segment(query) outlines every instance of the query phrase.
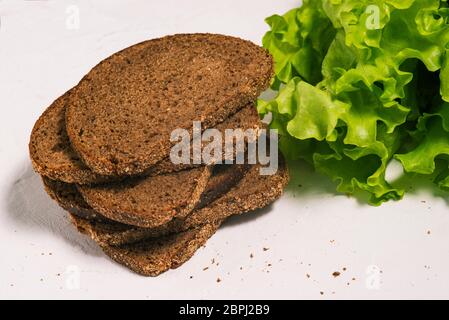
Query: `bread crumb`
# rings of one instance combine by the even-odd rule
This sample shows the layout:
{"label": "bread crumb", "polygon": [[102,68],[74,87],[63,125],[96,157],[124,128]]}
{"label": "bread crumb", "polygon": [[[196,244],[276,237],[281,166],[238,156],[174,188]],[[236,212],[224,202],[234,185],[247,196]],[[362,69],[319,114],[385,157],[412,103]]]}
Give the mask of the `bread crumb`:
{"label": "bread crumb", "polygon": [[332,276],[336,278],[340,276],[341,274],[341,273],[337,271],[333,273]]}
{"label": "bread crumb", "polygon": [[250,256],[251,259],[254,258],[254,254],[251,253]]}
{"label": "bread crumb", "polygon": [[322,292],[321,290],[320,295],[322,295],[323,297],[324,293],[323,290]]}
{"label": "bread crumb", "polygon": [[270,250],[270,248],[264,247],[263,250],[265,252]]}
{"label": "bread crumb", "polygon": [[310,274],[306,274],[306,277],[310,279],[311,275],[310,277]]}
{"label": "bread crumb", "polygon": [[219,283],[223,281],[219,278],[217,278],[217,283]]}
{"label": "bread crumb", "polygon": [[203,271],[207,271],[209,268],[210,267],[207,267],[203,268]]}

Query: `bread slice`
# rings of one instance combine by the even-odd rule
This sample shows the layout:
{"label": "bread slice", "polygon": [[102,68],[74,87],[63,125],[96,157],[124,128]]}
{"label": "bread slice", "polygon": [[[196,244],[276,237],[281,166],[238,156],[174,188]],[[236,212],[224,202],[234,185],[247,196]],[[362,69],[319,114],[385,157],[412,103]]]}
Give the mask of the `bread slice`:
{"label": "bread slice", "polygon": [[[82,227],[83,232],[97,242],[108,245],[117,246],[134,243],[150,238],[155,238],[186,230],[187,228],[183,227],[183,219],[176,218],[164,225],[154,228],[140,228],[115,222],[98,215],[93,219],[85,214],[78,214],[76,211],[74,214],[77,218],[77,225]],[[223,196],[243,179],[247,171],[247,166],[224,166],[210,179],[207,187],[194,211],[200,210],[206,207],[217,199]],[[55,191],[59,193],[66,193],[61,191]],[[67,185],[68,190],[71,185]]]}
{"label": "bread slice", "polygon": [[145,172],[151,167],[167,157],[173,144],[168,138],[173,130],[181,128],[192,131],[192,121],[201,121],[204,129],[213,127],[255,100],[268,87],[273,74],[273,61],[271,56],[263,49],[250,42],[227,36],[207,34],[183,34],[147,41],[133,46],[113,55],[99,64],[83,78],[79,84],[70,94],[67,102],[66,119],[67,132],[73,147],[86,165],[98,174],[109,176],[137,175]]}
{"label": "bread slice", "polygon": [[[220,223],[214,223],[201,226],[197,228],[186,231],[176,234],[172,234],[164,237],[151,239],[132,245],[127,245],[119,247],[110,246],[100,242],[99,244],[105,254],[118,263],[141,275],[155,277],[171,269],[177,268],[190,259],[201,246],[205,245],[206,241],[218,230]],[[79,230],[83,231],[84,226],[81,219],[73,215],[72,220]]]}
{"label": "bread slice", "polygon": [[265,207],[273,202],[280,197],[289,180],[288,170],[283,160],[282,160],[277,174],[270,176],[261,176],[259,173],[259,166],[255,165],[250,168],[242,179],[232,188],[226,193],[207,205],[196,209],[184,219],[174,219],[167,224],[159,228],[147,229],[128,226],[110,221],[89,221],[85,219],[78,219],[77,225],[83,225],[83,231],[97,242],[105,245],[118,246],[140,241],[144,239],[158,237],[174,233],[178,233],[202,225],[226,219],[230,216],[246,213],[261,208]]}
{"label": "bread slice", "polygon": [[[244,131],[252,128],[256,134],[254,135],[248,135],[244,136],[245,148],[248,143],[254,142],[260,134],[261,130],[265,125],[261,122],[254,103],[250,103],[244,108],[213,128],[221,132],[223,137],[225,136],[225,131],[228,129],[240,129]],[[191,164],[185,164],[177,165],[173,164],[171,160],[168,158],[150,168],[148,174],[151,175],[156,175],[175,172],[196,167],[199,165],[193,164],[193,159],[191,159]],[[231,153],[226,151],[225,146],[225,139],[222,140],[222,154],[218,156],[224,164],[226,160],[235,160],[237,153],[236,147]],[[203,142],[203,150],[206,145],[207,147],[208,142]]]}
{"label": "bread slice", "polygon": [[[70,92],[58,99],[48,108],[36,123],[32,133],[29,146],[30,154],[35,171],[49,179],[74,184],[86,185],[93,184],[100,184],[108,181],[117,180],[117,178],[98,175],[93,172],[80,160],[78,156],[72,148],[66,132],[65,119],[65,103]],[[246,130],[251,128],[257,130],[260,128],[261,124],[254,104],[249,104],[239,112],[233,115],[214,128],[224,133],[225,129],[234,129],[238,128]],[[154,166],[145,175],[152,176],[181,171],[187,169],[197,167],[194,165],[174,165],[168,157]],[[235,155],[228,155],[222,154],[223,160],[232,158]]]}
{"label": "bread slice", "polygon": [[[165,225],[151,229],[137,228],[110,220],[99,214],[86,203],[78,191],[75,185],[68,184],[43,177],[44,184],[48,194],[63,208],[78,218],[77,225],[83,226],[82,231],[98,242],[113,245],[120,245],[138,242],[151,237],[152,238],[160,237],[174,232],[179,223],[169,223]],[[213,177],[209,180],[206,188],[202,195],[198,204],[196,210],[203,208],[218,198],[222,196],[238,183],[242,179],[246,172],[246,166],[241,165],[231,166],[223,166],[215,166]]]}
{"label": "bread slice", "polygon": [[29,145],[30,156],[34,168],[36,172],[53,180],[62,181],[68,183],[80,183],[85,184],[106,182],[108,178],[94,173],[83,163],[71,147],[66,131],[65,122],[65,104],[69,93],[67,93],[56,100],[43,114],[36,123],[32,132]]}
{"label": "bread slice", "polygon": [[[276,200],[282,193],[289,180],[288,171],[283,160],[278,174],[271,176],[260,176],[258,166],[253,166],[249,172],[241,182],[228,193],[208,206],[193,213],[187,218],[186,222],[178,233],[170,234],[160,238],[151,238],[135,244],[129,244],[118,246],[112,246],[98,238],[94,238],[103,250],[110,258],[137,273],[146,276],[157,276],[164,272],[178,267],[190,259],[198,248],[205,244],[208,239],[216,232],[223,221],[228,217],[235,214],[240,214],[264,207]],[[95,234],[96,226],[88,221],[72,215],[73,222],[80,231],[89,235]],[[132,232],[130,229],[124,232]]]}
{"label": "bread slice", "polygon": [[98,214],[92,207],[88,205],[82,197],[77,188],[75,184],[69,184],[59,181],[52,180],[46,177],[42,176],[43,183],[46,191],[52,199],[58,203],[61,207],[72,214],[76,215],[82,218],[94,221],[98,221],[100,220],[106,223],[107,219]]}
{"label": "bread slice", "polygon": [[78,189],[85,200],[93,209],[105,217],[114,221],[144,228],[154,228],[165,224],[178,216],[185,216],[191,212],[199,202],[202,194],[206,187],[212,172],[212,166],[205,166],[189,170],[151,177],[131,178],[122,182],[91,186],[78,186]]}
{"label": "bread slice", "polygon": [[260,165],[253,165],[243,179],[233,188],[226,194],[200,210],[192,212],[183,222],[180,230],[186,230],[195,226],[207,223],[214,223],[234,215],[238,215],[250,212],[260,208],[265,208],[280,198],[289,182],[289,174],[287,166],[281,155],[280,157],[279,168],[276,174],[272,175],[260,175]]}

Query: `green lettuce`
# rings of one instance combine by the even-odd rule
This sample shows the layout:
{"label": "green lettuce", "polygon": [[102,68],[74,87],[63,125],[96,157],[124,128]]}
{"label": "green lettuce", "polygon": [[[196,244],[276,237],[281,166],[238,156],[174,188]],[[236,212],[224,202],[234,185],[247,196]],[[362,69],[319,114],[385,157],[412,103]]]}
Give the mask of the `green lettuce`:
{"label": "green lettuce", "polygon": [[272,87],[278,94],[273,100],[257,102],[260,115],[272,114],[271,128],[278,129],[280,136],[280,148],[287,157],[295,159],[302,158],[312,163],[316,169],[338,182],[338,191],[348,193],[363,191],[370,194],[370,204],[377,205],[389,200],[400,200],[405,192],[386,181],[386,170],[392,159],[397,159],[403,164],[405,172],[433,175],[437,173],[436,183],[443,189],[449,189],[449,161],[445,162],[447,169],[437,172],[435,161],[449,159],[449,10],[447,0],[304,0],[302,6],[292,10],[282,16],[275,15],[266,19],[271,29],[264,37],[263,44],[273,55],[275,62],[275,76]]}

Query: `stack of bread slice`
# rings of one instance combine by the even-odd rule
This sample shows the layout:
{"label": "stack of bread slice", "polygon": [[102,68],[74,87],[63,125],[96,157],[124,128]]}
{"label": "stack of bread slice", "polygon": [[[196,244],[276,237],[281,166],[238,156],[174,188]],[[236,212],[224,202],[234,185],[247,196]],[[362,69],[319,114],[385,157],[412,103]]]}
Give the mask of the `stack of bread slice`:
{"label": "stack of bread slice", "polygon": [[[187,261],[217,230],[228,217],[253,211],[266,206],[279,198],[288,181],[288,173],[284,160],[279,158],[279,169],[275,175],[261,175],[259,164],[201,164],[197,163],[173,164],[169,156],[174,143],[170,138],[173,130],[182,129],[192,132],[192,122],[200,122],[202,130],[214,128],[223,133],[228,129],[257,129],[262,127],[254,103],[257,98],[269,85],[273,72],[272,59],[265,50],[247,41],[227,36],[207,34],[184,34],[147,41],[133,46],[111,56],[96,66],[73,88],[54,102],[37,121],[30,138],[30,154],[34,169],[42,176],[46,191],[63,208],[70,213],[71,220],[79,231],[91,237],[110,258],[144,276],[156,276]],[[231,160],[236,155],[223,153],[222,160]]]}

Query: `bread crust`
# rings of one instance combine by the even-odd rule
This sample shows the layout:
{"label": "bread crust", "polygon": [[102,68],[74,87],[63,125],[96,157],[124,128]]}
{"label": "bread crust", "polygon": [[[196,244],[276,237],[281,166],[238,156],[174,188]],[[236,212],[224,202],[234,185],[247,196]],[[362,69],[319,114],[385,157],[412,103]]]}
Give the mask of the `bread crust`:
{"label": "bread crust", "polygon": [[[79,230],[91,236],[111,259],[137,273],[144,276],[157,276],[171,269],[177,268],[189,260],[200,247],[204,245],[207,241],[218,229],[221,224],[230,216],[249,212],[267,206],[280,197],[289,181],[289,174],[285,163],[282,159],[278,174],[271,176],[261,176],[259,172],[259,166],[253,166],[243,179],[230,191],[206,207],[193,212],[175,232],[158,238],[148,238],[138,243],[115,246],[109,244],[98,237],[98,226],[87,220],[72,215],[72,220]],[[121,230],[121,232],[144,232],[141,230],[132,228],[127,230]]]}
{"label": "bread crust", "polygon": [[29,148],[30,156],[34,170],[41,175],[54,180],[70,183],[86,184],[107,182],[111,178],[96,174],[92,171],[82,162],[77,154],[71,147],[69,139],[66,132],[65,119],[65,104],[70,91],[53,102],[40,117],[33,128],[30,139]]}
{"label": "bread crust", "polygon": [[[39,119],[35,125],[32,132],[29,145],[30,155],[34,170],[41,175],[53,180],[71,184],[88,185],[93,185],[124,180],[127,177],[105,176],[99,175],[95,173],[82,162],[77,154],[73,149],[66,133],[65,116],[65,105],[69,92],[56,100],[44,113]],[[239,128],[243,130],[252,129],[259,131],[262,125],[259,119],[255,106],[251,103],[235,114],[232,115],[222,123],[218,124],[215,128],[224,134],[225,130]],[[149,169],[144,175],[149,176],[155,176],[194,168],[199,166],[192,164],[186,164],[176,165],[171,162],[170,158],[166,158]],[[235,154],[222,154],[222,161],[235,157]]]}
{"label": "bread crust", "polygon": [[[138,242],[148,238],[155,238],[165,236],[175,232],[180,229],[181,219],[175,219],[164,225],[154,228],[139,228],[109,220],[97,212],[85,202],[75,185],[72,185],[56,181],[43,177],[47,193],[63,208],[78,218],[77,226],[83,226],[82,231],[96,241],[109,245],[116,246]],[[236,166],[222,166],[216,170],[210,179],[195,209],[196,210],[202,209],[225,194],[239,182],[244,176],[247,170],[246,166],[242,165]]]}
{"label": "bread crust", "polygon": [[265,50],[247,41],[227,36],[208,34],[182,34],[146,41],[119,52],[104,60],[85,76],[68,97],[66,113],[66,128],[73,148],[87,166],[100,175],[110,176],[139,175],[167,157],[173,144],[165,136],[177,128],[191,130],[192,120],[200,120],[204,129],[213,127],[255,100],[268,87],[273,75],[273,59]]}
{"label": "bread crust", "polygon": [[103,185],[89,186],[78,186],[78,190],[84,199],[92,208],[103,216],[111,220],[125,224],[146,228],[154,228],[166,224],[175,217],[183,217],[189,214],[199,202],[202,194],[206,187],[212,172],[213,166],[206,166],[198,168],[153,177],[133,178],[122,182]]}

